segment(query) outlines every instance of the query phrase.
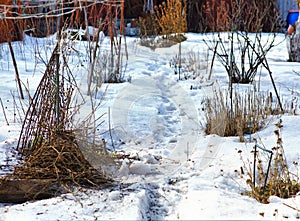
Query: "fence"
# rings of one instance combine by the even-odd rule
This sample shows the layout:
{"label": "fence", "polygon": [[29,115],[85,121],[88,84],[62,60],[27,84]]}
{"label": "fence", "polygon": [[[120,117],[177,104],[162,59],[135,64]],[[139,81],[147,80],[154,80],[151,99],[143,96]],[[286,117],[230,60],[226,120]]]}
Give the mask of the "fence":
{"label": "fence", "polygon": [[70,0],[64,1],[50,0],[38,1],[16,0],[0,0],[0,32],[1,30],[0,42],[5,42],[22,40],[24,32],[37,37],[43,37],[53,33],[60,29],[67,20],[68,22],[68,27],[81,28],[86,28],[86,26],[90,26],[99,27],[101,21],[103,30],[107,31],[112,24],[112,20],[116,18],[120,15],[122,4],[125,0],[99,0],[91,1],[93,0],[84,1]]}

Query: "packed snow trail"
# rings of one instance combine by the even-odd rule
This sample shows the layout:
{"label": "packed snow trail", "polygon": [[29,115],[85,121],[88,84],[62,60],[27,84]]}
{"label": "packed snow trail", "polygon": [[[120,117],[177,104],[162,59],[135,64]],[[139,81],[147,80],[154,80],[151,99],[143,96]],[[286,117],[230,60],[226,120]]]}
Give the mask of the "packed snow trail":
{"label": "packed snow trail", "polygon": [[[178,79],[178,75],[174,75],[174,71],[169,65],[169,60],[178,53],[178,47],[172,47],[167,50],[159,49],[153,51],[146,47],[138,46],[129,48],[131,54],[136,54],[130,57],[128,68],[128,72],[135,71],[134,67],[139,69],[140,71],[118,94],[114,101],[112,108],[112,119],[114,131],[119,139],[126,145],[136,145],[142,149],[146,149],[155,154],[160,150],[162,157],[167,159],[171,165],[163,165],[167,167],[175,164],[179,165],[187,161],[194,151],[196,147],[202,149],[206,156],[203,156],[203,166],[209,164],[208,159],[212,159],[218,151],[218,143],[221,140],[214,137],[210,137],[210,143],[203,142],[202,126],[200,124],[198,109],[201,101],[193,101],[188,88],[183,88],[181,83]],[[206,82],[197,89],[198,93],[202,93],[204,97],[210,97],[214,94],[213,90],[218,89],[218,85],[213,82]],[[206,74],[210,73],[207,70]],[[186,86],[189,84],[182,84]]]}
{"label": "packed snow trail", "polygon": [[[152,60],[145,64],[145,71],[141,72],[141,77],[132,79],[118,94],[114,101],[112,108],[112,115],[113,129],[118,139],[125,145],[122,149],[126,151],[126,146],[132,149],[136,148],[162,157],[158,163],[147,155],[141,156],[143,163],[135,162],[130,165],[125,162],[120,169],[122,176],[125,175],[125,182],[132,183],[140,183],[139,189],[144,190],[146,200],[144,201],[147,220],[162,219],[174,211],[174,205],[171,205],[167,208],[159,208],[159,205],[166,205],[167,197],[171,201],[181,200],[179,194],[188,190],[188,181],[184,174],[189,174],[192,176],[198,176],[215,158],[220,148],[221,139],[217,136],[210,136],[206,139],[203,135],[199,119],[197,106],[194,102],[186,90],[181,86],[180,82],[176,80],[177,76],[172,76],[172,71],[166,64],[166,58],[161,57],[152,51],[147,53],[153,53]],[[213,95],[213,83],[209,82],[199,89],[205,98]],[[129,175],[141,175],[139,179],[135,176],[132,180]],[[193,165],[193,169],[189,169],[190,165]],[[168,190],[168,197],[166,194],[165,190]],[[198,153],[194,156],[195,151]]]}
{"label": "packed snow trail", "polygon": [[[137,142],[143,147],[159,145],[168,137],[169,143],[165,143],[168,152],[170,152],[168,158],[181,162],[186,160],[189,153],[192,153],[198,141],[199,127],[197,112],[192,100],[189,99],[186,93],[177,83],[170,80],[162,76],[157,78],[146,77],[134,80],[120,92],[114,103],[112,110],[112,115],[114,127],[118,137],[125,142]],[[137,119],[133,120],[134,123],[139,122],[135,120],[143,119],[145,131],[143,135],[141,131],[136,131],[132,129],[130,119],[133,112],[142,115]],[[157,101],[162,102],[155,107]],[[154,109],[152,115],[149,109]],[[140,113],[136,109],[140,107]],[[147,109],[147,104],[150,107]],[[139,129],[141,128],[139,124]]]}

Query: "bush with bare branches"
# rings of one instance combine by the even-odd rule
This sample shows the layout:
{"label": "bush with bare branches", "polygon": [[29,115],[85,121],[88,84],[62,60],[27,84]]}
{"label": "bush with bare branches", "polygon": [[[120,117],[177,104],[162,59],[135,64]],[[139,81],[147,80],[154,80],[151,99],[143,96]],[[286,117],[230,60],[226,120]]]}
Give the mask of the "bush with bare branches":
{"label": "bush with bare branches", "polygon": [[228,37],[219,33],[212,43],[205,41],[211,51],[216,54],[227,73],[229,78],[229,83],[252,83],[256,75],[259,68],[264,64],[266,57],[267,53],[275,46],[276,33],[270,33],[267,38],[263,37],[263,33],[259,32],[253,35],[247,32],[232,31],[228,33]]}

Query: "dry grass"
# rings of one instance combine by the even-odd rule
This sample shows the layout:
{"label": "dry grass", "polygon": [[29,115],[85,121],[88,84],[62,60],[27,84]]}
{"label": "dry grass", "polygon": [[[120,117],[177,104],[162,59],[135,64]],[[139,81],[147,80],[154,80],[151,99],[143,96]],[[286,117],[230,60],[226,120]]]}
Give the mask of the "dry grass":
{"label": "dry grass", "polygon": [[254,92],[242,93],[235,92],[231,100],[229,92],[216,91],[213,98],[207,98],[205,102],[207,104],[204,108],[206,120],[206,134],[216,134],[220,136],[239,136],[240,141],[244,141],[244,134],[253,133],[265,127],[270,121],[269,117],[275,114],[280,113],[278,105],[276,102],[272,102],[272,97],[270,94]]}
{"label": "dry grass", "polygon": [[15,167],[13,177],[17,179],[30,179],[55,180],[59,183],[71,183],[79,186],[81,185],[96,186],[102,183],[108,182],[108,177],[97,170],[88,162],[78,146],[78,142],[75,137],[75,134],[71,131],[65,131],[63,132],[58,132],[51,137],[48,141],[43,142],[39,148],[35,148],[24,160],[24,163]]}
{"label": "dry grass", "polygon": [[101,87],[102,83],[121,83],[125,81],[125,75],[127,64],[127,60],[124,62],[122,54],[121,57],[119,66],[113,65],[118,63],[118,57],[114,55],[107,51],[101,51],[96,58],[94,70],[92,77],[92,82],[99,88]]}
{"label": "dry grass", "polygon": [[209,69],[208,64],[208,54],[203,55],[203,54],[199,52],[189,51],[189,52],[183,55],[182,53],[181,57],[177,54],[169,61],[170,65],[174,70],[175,74],[178,74],[180,68],[180,71],[183,75],[184,80],[189,79],[194,79],[192,80],[199,79],[197,80],[202,79]]}

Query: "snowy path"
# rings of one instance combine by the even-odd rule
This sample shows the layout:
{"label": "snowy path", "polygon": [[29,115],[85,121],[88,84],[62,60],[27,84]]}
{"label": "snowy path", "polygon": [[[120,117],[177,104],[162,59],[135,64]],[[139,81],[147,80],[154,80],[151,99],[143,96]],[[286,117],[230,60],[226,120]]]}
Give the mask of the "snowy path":
{"label": "snowy path", "polygon": [[[136,69],[128,69],[128,72],[140,70],[140,73],[135,73],[132,82],[127,84],[118,94],[114,101],[112,108],[112,119],[115,133],[119,139],[127,145],[135,144],[142,149],[147,149],[156,155],[158,152],[164,157],[168,158],[170,162],[183,163],[187,161],[197,147],[201,149],[205,153],[203,165],[208,164],[207,159],[211,158],[212,153],[217,152],[219,139],[212,138],[209,144],[205,144],[202,139],[202,128],[198,115],[199,101],[192,100],[191,96],[188,92],[189,88],[183,88],[178,80],[178,75],[174,75],[174,71],[169,65],[169,60],[178,53],[178,48],[172,47],[167,51],[159,49],[153,51],[144,47],[129,47],[130,54],[136,54],[129,59],[129,67],[135,67]],[[218,85],[213,82],[205,82],[196,93],[201,93],[203,97],[210,97],[214,95],[213,91]],[[212,147],[217,147],[212,151]]]}
{"label": "snowy path", "polygon": [[[158,78],[145,77],[141,79],[137,79],[122,90],[116,100],[112,109],[114,127],[119,138],[124,141],[137,143],[145,148],[158,146],[162,145],[166,145],[166,151],[170,152],[168,157],[173,160],[178,161],[186,160],[188,154],[192,152],[198,142],[199,126],[197,119],[197,111],[192,101],[187,96],[185,91],[175,82],[161,76]],[[144,125],[133,125],[137,122]],[[143,127],[145,131],[138,131]],[[132,116],[134,114],[139,116]],[[136,121],[137,118],[140,122]]]}
{"label": "snowy path", "polygon": [[[166,64],[166,58],[159,57],[155,52],[150,52],[153,53],[152,60],[148,63],[143,62],[144,70],[139,78],[135,78],[119,92],[112,107],[112,118],[114,131],[119,139],[125,144],[124,150],[137,148],[138,150],[148,152],[152,155],[159,155],[163,157],[157,164],[144,159],[142,163],[127,165],[124,164],[120,170],[125,177],[125,182],[132,183],[136,182],[141,183],[140,189],[144,190],[147,206],[146,213],[148,220],[164,219],[170,212],[174,212],[174,205],[169,205],[169,208],[160,207],[160,205],[168,205],[167,201],[174,202],[181,200],[180,194],[185,193],[188,188],[188,180],[185,174],[196,176],[200,175],[201,171],[208,167],[215,158],[220,148],[221,139],[215,135],[205,139],[204,138],[199,120],[197,107],[187,92],[174,77],[172,71]],[[205,96],[212,96],[212,84],[209,83],[199,90]],[[129,178],[135,174],[140,174],[141,178]],[[132,63],[130,66],[138,65],[138,60]],[[124,166],[130,168],[126,168],[127,173],[123,174]],[[156,69],[152,68],[154,62]]]}

